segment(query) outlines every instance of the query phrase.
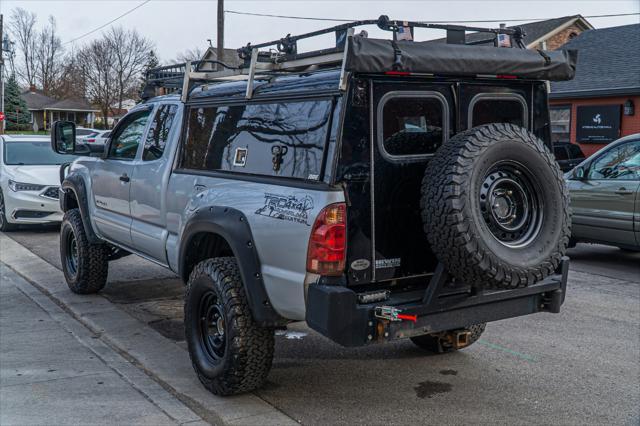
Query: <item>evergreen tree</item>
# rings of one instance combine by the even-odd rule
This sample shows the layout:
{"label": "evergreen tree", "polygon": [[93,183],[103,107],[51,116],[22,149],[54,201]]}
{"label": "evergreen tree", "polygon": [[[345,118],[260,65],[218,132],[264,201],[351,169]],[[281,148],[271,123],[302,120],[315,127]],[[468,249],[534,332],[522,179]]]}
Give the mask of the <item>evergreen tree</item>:
{"label": "evergreen tree", "polygon": [[5,110],[6,130],[30,130],[32,126],[30,123],[31,117],[24,99],[20,96],[21,90],[14,75],[11,75],[5,84]]}
{"label": "evergreen tree", "polygon": [[148,54],[148,59],[146,64],[142,72],[141,77],[140,94],[144,91],[146,85],[147,73],[150,69],[156,68],[160,66],[160,63],[153,49],[151,49]]}

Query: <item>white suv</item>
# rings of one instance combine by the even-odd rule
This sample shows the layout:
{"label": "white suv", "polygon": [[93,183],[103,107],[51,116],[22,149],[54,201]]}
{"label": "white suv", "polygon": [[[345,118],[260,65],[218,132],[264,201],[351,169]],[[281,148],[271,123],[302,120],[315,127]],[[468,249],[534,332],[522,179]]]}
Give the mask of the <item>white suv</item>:
{"label": "white suv", "polygon": [[2,135],[0,139],[0,231],[8,231],[14,228],[18,224],[23,223],[27,224],[59,222],[63,219],[59,203],[58,189],[60,185],[59,170],[61,164],[72,161],[77,157],[69,155],[61,155],[50,150],[50,137],[20,135],[16,136]]}

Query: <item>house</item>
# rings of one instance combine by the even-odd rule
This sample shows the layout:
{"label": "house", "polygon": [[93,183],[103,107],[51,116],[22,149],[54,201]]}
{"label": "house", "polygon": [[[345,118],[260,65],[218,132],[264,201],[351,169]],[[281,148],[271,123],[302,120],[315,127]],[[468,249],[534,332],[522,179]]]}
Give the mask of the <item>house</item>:
{"label": "house", "polygon": [[[200,61],[205,62],[200,65],[199,69],[203,71],[211,71],[216,69],[216,64],[212,63],[207,63],[204,61],[213,61],[217,60],[217,49],[214,47],[208,47]],[[239,66],[242,62],[238,56],[236,49],[225,48],[223,51],[223,57],[221,61],[230,66],[235,67]]]}
{"label": "house", "polygon": [[90,105],[85,99],[67,99],[59,100],[48,97],[38,91],[32,86],[30,89],[20,94],[24,100],[31,115],[31,123],[34,131],[50,129],[51,122],[61,120],[72,121],[78,125],[88,127],[92,127],[95,121],[96,114],[99,110]]}
{"label": "house", "polygon": [[[546,50],[555,50],[583,32],[594,28],[587,20],[580,15],[569,16],[534,22],[516,25],[524,30],[525,35],[524,42],[527,48],[534,48]],[[481,45],[494,43],[494,38],[486,33],[470,33],[466,35],[466,42]],[[445,38],[434,40],[434,42],[446,42]],[[507,27],[512,28],[517,26]]]}
{"label": "house", "polygon": [[640,104],[640,24],[589,30],[570,40],[562,49],[578,49],[578,60],[575,78],[569,81],[552,82],[550,96],[552,135],[553,141],[565,141],[579,144],[586,156],[590,155],[617,138],[634,133],[640,133],[640,115],[637,110]]}

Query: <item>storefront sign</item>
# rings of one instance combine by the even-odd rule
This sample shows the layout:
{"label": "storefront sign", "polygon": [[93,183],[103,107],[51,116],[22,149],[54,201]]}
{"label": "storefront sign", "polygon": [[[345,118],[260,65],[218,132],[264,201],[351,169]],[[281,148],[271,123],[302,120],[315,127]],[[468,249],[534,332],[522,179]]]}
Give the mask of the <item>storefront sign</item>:
{"label": "storefront sign", "polygon": [[577,134],[576,136],[577,142],[588,143],[607,143],[619,138],[620,133],[621,111],[621,105],[603,105],[581,106],[577,106]]}

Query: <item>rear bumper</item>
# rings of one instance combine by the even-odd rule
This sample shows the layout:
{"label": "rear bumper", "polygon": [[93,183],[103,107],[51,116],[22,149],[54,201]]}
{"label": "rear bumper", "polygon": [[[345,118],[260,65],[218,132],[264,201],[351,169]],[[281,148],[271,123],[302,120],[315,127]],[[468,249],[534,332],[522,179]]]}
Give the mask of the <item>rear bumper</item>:
{"label": "rear bumper", "polygon": [[[534,285],[513,290],[486,291],[476,294],[461,294],[451,297],[441,298],[434,303],[394,301],[393,295],[388,301],[365,304],[358,304],[357,294],[349,288],[342,286],[315,284],[309,287],[307,299],[306,320],[311,328],[343,346],[356,346],[463,328],[475,324],[488,322],[540,312],[558,313],[565,299],[569,260],[565,256],[557,273]],[[416,321],[393,321],[376,317],[375,308],[381,306],[392,306],[407,315],[416,315]]]}

